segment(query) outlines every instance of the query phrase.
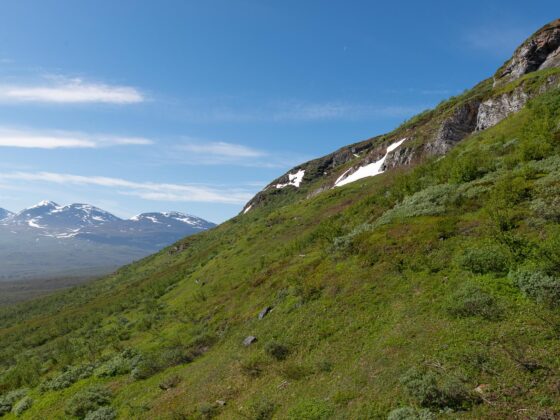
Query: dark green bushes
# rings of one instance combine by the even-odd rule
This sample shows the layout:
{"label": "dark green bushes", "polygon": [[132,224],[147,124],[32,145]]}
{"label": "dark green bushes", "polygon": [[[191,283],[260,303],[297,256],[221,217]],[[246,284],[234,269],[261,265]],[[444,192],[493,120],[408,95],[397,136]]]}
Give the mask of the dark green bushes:
{"label": "dark green bushes", "polygon": [[460,318],[479,316],[488,320],[495,320],[499,318],[502,312],[496,300],[493,296],[481,289],[478,285],[468,282],[459,287],[459,289],[450,296],[447,305],[447,309],[448,313],[455,317]]}
{"label": "dark green bushes", "polygon": [[556,307],[560,306],[560,278],[544,273],[543,272],[533,268],[520,268],[510,274],[510,277],[515,285],[527,296],[537,301],[537,302],[545,304],[551,307]]}
{"label": "dark green bushes", "polygon": [[484,274],[488,273],[503,274],[507,273],[509,265],[509,256],[505,249],[499,245],[489,244],[466,249],[458,258],[458,262],[461,267],[476,274]]}
{"label": "dark green bushes", "polygon": [[437,409],[451,408],[457,410],[462,409],[466,409],[476,401],[472,394],[468,389],[463,381],[453,376],[438,374],[431,371],[412,368],[401,378],[401,382],[411,397],[415,399],[422,407]]}
{"label": "dark green bushes", "polygon": [[290,409],[287,416],[287,419],[292,420],[320,420],[332,418],[332,407],[324,401],[316,400],[305,400],[300,402]]}
{"label": "dark green bushes", "polygon": [[90,412],[95,412],[102,407],[108,406],[110,405],[112,396],[110,391],[104,387],[94,386],[78,392],[70,399],[68,401],[66,405],[65,413],[70,416],[77,417],[81,419],[85,418]]}
{"label": "dark green bushes", "polygon": [[76,382],[81,379],[85,379],[89,377],[93,374],[96,365],[88,364],[87,365],[83,365],[71,367],[67,367],[66,370],[61,373],[53,378],[46,381],[41,385],[41,389],[45,391],[50,390],[60,390],[69,387]]}
{"label": "dark green bushes", "polygon": [[27,393],[27,389],[22,389],[18,390],[12,391],[4,395],[0,396],[0,417],[10,412],[15,405],[17,405],[18,401],[23,399]]}
{"label": "dark green bushes", "polygon": [[269,355],[277,360],[284,360],[289,355],[290,351],[288,347],[280,343],[274,341],[270,341],[265,346],[265,352]]}

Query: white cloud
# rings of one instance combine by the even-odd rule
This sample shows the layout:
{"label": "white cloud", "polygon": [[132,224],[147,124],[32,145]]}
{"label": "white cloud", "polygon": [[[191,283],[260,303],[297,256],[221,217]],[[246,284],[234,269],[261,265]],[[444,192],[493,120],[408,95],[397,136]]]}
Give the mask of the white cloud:
{"label": "white cloud", "polygon": [[115,189],[118,194],[136,196],[146,200],[159,201],[186,202],[205,202],[229,204],[244,204],[252,197],[253,193],[246,190],[231,188],[215,188],[199,185],[143,182],[138,182],[117,178],[98,176],[87,176],[48,172],[13,172],[9,173],[0,173],[0,182],[14,181],[52,183],[62,185],[95,186]]}
{"label": "white cloud", "polygon": [[144,95],[136,88],[127,86],[109,85],[101,83],[96,83],[86,82],[81,79],[77,78],[70,79],[62,77],[50,78],[49,83],[38,85],[0,85],[0,101],[9,102],[29,102],[52,103],[97,103],[130,104],[143,102],[145,99]]}
{"label": "white cloud", "polygon": [[341,120],[360,120],[386,118],[403,118],[408,117],[421,110],[418,106],[402,106],[380,105],[348,103],[335,101],[319,103],[296,101],[284,101],[266,104],[258,108],[228,105],[210,106],[192,105],[182,111],[181,116],[190,121],[200,123],[210,123],[214,122],[227,123],[283,122],[299,122]]}
{"label": "white cloud", "polygon": [[195,140],[185,144],[179,145],[178,149],[185,151],[194,153],[228,158],[252,158],[265,156],[266,153],[243,145],[224,142],[203,142]]}
{"label": "white cloud", "polygon": [[99,135],[75,132],[53,131],[42,132],[26,130],[21,130],[5,128],[0,128],[0,147],[31,148],[47,149],[70,148],[95,148],[124,145],[146,145],[154,143],[151,140],[139,137],[126,137],[107,135]]}

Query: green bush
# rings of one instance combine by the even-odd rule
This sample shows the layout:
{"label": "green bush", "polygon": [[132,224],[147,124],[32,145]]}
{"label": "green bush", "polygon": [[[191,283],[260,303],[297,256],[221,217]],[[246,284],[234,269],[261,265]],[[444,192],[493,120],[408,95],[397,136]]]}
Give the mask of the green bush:
{"label": "green bush", "polygon": [[59,375],[51,379],[44,382],[41,386],[41,390],[59,390],[64,389],[69,387],[79,380],[84,379],[89,377],[94,373],[95,365],[88,364],[88,365],[73,366],[69,367]]}
{"label": "green bush", "polygon": [[532,268],[520,268],[510,274],[510,277],[515,285],[527,296],[537,301],[537,302],[545,304],[551,307],[558,307],[560,304],[560,278],[549,275]]}
{"label": "green bush", "polygon": [[146,379],[161,371],[162,371],[169,367],[191,362],[198,353],[194,353],[190,348],[179,345],[162,349],[164,350],[147,352],[132,359],[133,360],[131,374],[132,378],[136,380]]}
{"label": "green bush", "polygon": [[328,419],[332,418],[332,414],[333,410],[326,402],[318,400],[306,400],[298,403],[288,411],[287,420],[319,420]]}
{"label": "green bush", "polygon": [[379,218],[374,222],[374,227],[389,223],[398,218],[413,217],[427,215],[436,215],[444,213],[446,209],[446,205],[449,201],[452,194],[455,190],[455,186],[448,184],[438,184],[440,185],[431,186],[410,196],[404,198],[402,202],[396,205],[391,209],[387,211]]}
{"label": "green bush", "polygon": [[108,389],[98,386],[94,386],[80,391],[73,396],[66,404],[65,412],[67,415],[77,417],[81,419],[85,418],[89,413],[97,411],[99,408],[110,405],[112,396],[110,391]]}
{"label": "green bush", "polygon": [[436,418],[429,410],[425,409],[417,409],[410,407],[403,407],[392,410],[388,415],[387,420],[431,420]]}
{"label": "green bush", "polygon": [[111,377],[124,374],[130,373],[133,367],[138,361],[133,358],[129,358],[122,354],[120,354],[115,356],[106,362],[96,369],[95,374],[98,377]]}
{"label": "green bush", "polygon": [[449,314],[455,317],[462,318],[475,316],[479,316],[488,320],[495,320],[500,317],[501,311],[496,300],[493,296],[481,289],[478,285],[468,282],[459,287],[449,298],[447,304],[447,310]]}
{"label": "green bush", "polygon": [[200,405],[198,409],[200,416],[204,419],[210,419],[214,417],[218,414],[218,408],[216,404],[213,404],[205,403]]}
{"label": "green bush", "polygon": [[267,420],[272,419],[276,406],[273,402],[268,399],[264,397],[249,403],[249,417],[254,420]]}
{"label": "green bush", "polygon": [[26,396],[14,405],[12,410],[15,415],[18,416],[22,414],[32,406],[33,402],[31,398]]}
{"label": "green bush", "polygon": [[474,399],[464,383],[456,377],[437,375],[434,372],[412,368],[406,374],[401,377],[401,382],[411,397],[415,399],[422,407],[442,409],[446,408],[457,409],[465,409],[473,403]]}
{"label": "green bush", "polygon": [[94,411],[91,411],[86,415],[85,420],[113,420],[117,418],[117,416],[115,410],[111,407],[106,406],[98,409]]}
{"label": "green bush", "polygon": [[453,164],[450,170],[450,181],[457,184],[469,182],[481,177],[492,170],[492,164],[487,155],[479,151],[474,151],[476,152],[465,153],[449,161]]}
{"label": "green bush", "polygon": [[507,273],[510,260],[509,256],[505,249],[498,245],[487,244],[467,249],[458,257],[458,262],[461,267],[477,274],[483,274],[490,273],[503,274]]}
{"label": "green bush", "polygon": [[277,360],[284,360],[289,355],[290,351],[288,347],[275,341],[270,341],[265,346],[265,352],[269,355]]}
{"label": "green bush", "polygon": [[20,390],[15,390],[8,393],[4,395],[0,396],[0,417],[10,412],[15,404],[23,398],[24,398],[27,393],[27,389],[18,389]]}

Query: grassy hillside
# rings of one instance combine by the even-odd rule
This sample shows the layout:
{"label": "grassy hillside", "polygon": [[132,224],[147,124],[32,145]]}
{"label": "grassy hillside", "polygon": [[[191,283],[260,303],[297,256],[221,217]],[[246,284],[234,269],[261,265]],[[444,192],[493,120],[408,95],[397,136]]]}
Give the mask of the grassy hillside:
{"label": "grassy hillside", "polygon": [[[560,91],[554,90],[532,101],[528,107],[492,128],[465,139],[445,157],[407,169],[395,170],[314,196],[288,195],[160,252],[97,282],[0,311],[0,410],[9,418],[26,418],[265,419],[287,419],[550,418],[560,415],[560,224]],[[250,345],[242,344],[249,335],[257,338]],[[264,308],[272,308],[261,320],[258,315]]]}

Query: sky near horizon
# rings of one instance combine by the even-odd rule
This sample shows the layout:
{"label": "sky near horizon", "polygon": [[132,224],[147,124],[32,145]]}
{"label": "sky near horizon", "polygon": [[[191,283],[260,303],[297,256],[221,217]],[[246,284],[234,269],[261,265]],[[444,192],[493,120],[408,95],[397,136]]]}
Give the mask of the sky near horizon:
{"label": "sky near horizon", "polygon": [[404,1],[382,2],[350,0],[178,0],[150,1],[0,0],[0,207],[16,211],[47,198],[62,204],[86,202],[127,218],[141,212],[179,210],[219,223],[235,215],[256,192],[297,164],[328,153],[340,147],[390,130],[411,116],[489,77],[511,54],[517,45],[544,24],[558,17],[558,2],[494,1]]}

